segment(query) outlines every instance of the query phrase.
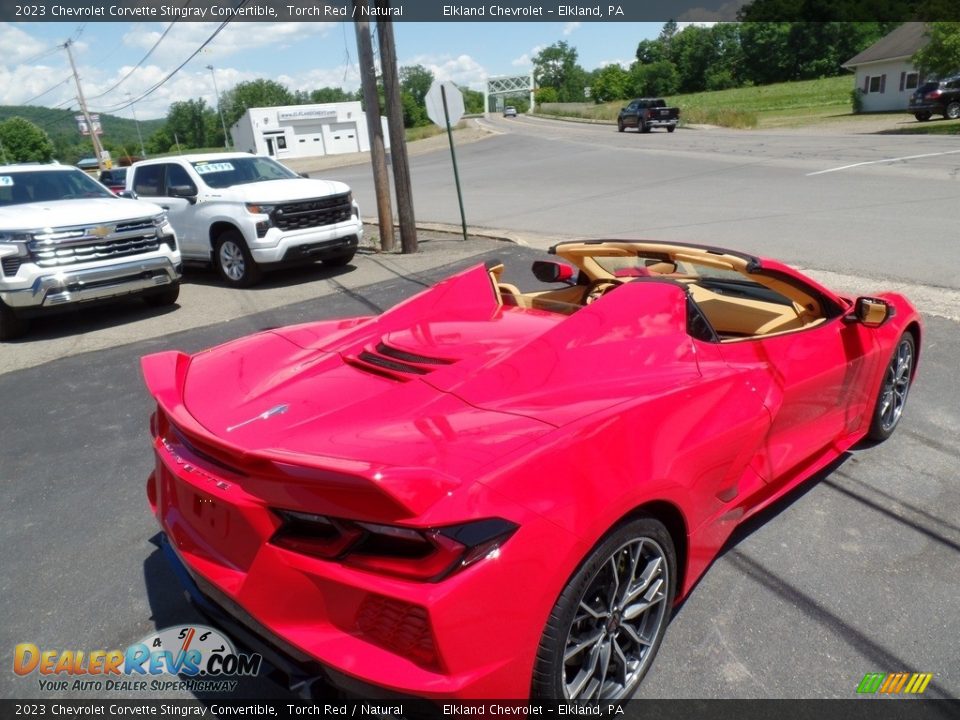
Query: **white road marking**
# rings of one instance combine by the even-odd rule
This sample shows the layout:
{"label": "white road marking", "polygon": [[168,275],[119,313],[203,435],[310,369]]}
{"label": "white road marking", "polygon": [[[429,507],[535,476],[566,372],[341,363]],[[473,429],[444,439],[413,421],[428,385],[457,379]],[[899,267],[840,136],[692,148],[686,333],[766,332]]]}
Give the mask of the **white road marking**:
{"label": "white road marking", "polygon": [[887,163],[938,156],[954,154],[960,153],[960,150],[948,151],[908,156],[871,161],[861,162],[833,168],[809,173],[805,176],[812,176],[835,172],[857,167],[869,165]]}

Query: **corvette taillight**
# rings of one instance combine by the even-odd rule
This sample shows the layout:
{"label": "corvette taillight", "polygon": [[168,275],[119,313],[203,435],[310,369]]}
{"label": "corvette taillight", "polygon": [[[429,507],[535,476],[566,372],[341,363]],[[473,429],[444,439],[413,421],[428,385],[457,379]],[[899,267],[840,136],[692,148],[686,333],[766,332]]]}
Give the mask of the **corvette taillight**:
{"label": "corvette taillight", "polygon": [[271,544],[296,552],[328,560],[334,560],[355,568],[425,582],[437,582],[495,552],[517,529],[516,524],[497,518],[478,520],[459,525],[425,529],[362,522],[286,510],[274,510],[282,523],[271,539]]}

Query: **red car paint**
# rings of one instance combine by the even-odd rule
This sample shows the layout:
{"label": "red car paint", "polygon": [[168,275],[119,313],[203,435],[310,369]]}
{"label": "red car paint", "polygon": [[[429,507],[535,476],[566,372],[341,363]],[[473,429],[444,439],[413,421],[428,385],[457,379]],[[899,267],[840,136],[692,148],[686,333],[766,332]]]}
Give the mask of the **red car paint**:
{"label": "red car paint", "polygon": [[[677,284],[635,281],[568,315],[501,305],[492,291],[488,272],[476,265],[378,316],[314,323],[262,332],[192,356],[170,351],[142,358],[146,382],[159,407],[152,423],[156,466],[147,486],[152,508],[182,563],[270,634],[329,668],[387,690],[433,698],[527,698],[537,649],[550,610],[577,566],[612,526],[639,507],[670,522],[680,554],[677,601],[687,595],[737,525],[828,464],[866,434],[886,363],[900,335],[912,325],[919,341],[920,317],[903,296],[882,294],[897,312],[878,329],[837,316],[809,329],[738,343],[708,343],[687,334],[687,296]],[[436,581],[423,581],[294,550],[275,540],[282,523],[278,509],[400,528],[439,529],[490,517],[510,522],[516,529],[489,555]],[[758,264],[849,310],[853,304],[780,263],[761,259]]]}

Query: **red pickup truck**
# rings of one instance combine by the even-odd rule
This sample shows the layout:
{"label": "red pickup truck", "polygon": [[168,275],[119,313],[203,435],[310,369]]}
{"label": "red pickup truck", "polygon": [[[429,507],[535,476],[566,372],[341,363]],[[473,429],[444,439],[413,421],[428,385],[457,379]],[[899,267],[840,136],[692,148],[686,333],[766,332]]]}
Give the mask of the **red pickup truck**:
{"label": "red pickup truck", "polygon": [[618,131],[623,132],[628,127],[636,128],[640,132],[648,132],[655,127],[665,127],[671,134],[675,129],[679,121],[680,111],[678,107],[668,107],[662,98],[639,98],[633,100],[625,107],[620,110],[617,122]]}

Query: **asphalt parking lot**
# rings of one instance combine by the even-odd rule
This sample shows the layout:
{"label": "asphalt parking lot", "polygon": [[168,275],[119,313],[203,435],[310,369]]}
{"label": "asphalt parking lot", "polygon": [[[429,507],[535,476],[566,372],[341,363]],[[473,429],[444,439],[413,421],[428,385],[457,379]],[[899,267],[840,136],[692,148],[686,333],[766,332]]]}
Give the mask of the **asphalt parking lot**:
{"label": "asphalt parking lot", "polygon": [[[0,584],[0,646],[7,654],[21,641],[58,649],[123,648],[159,628],[198,620],[152,540],[158,530],[143,493],[151,463],[146,422],[152,407],[139,375],[138,359],[147,353],[176,348],[191,352],[270,326],[379,312],[457,269],[495,256],[507,262],[509,281],[529,286],[529,265],[540,249],[486,240],[464,242],[436,235],[411,257],[363,253],[345,272],[311,268],[270,276],[263,287],[246,291],[223,291],[207,273],[190,275],[177,310],[150,311],[137,302],[39,321],[31,338],[0,346],[0,396],[5,398],[0,461],[8,499],[0,509],[4,570]],[[960,446],[960,394],[953,376],[960,347],[959,309],[951,299],[957,282],[922,284],[915,275],[924,263],[944,273],[935,243],[915,249],[902,274],[864,271],[870,284],[882,279],[931,292],[946,309],[928,315],[918,377],[899,431],[883,445],[857,447],[801,490],[741,528],[676,615],[639,696],[649,698],[851,698],[865,672],[917,671],[934,673],[927,697],[960,698],[956,640],[960,635]],[[23,678],[0,672],[0,696],[11,698],[83,696],[83,691],[42,694],[35,677]],[[855,253],[837,251],[843,262],[817,263],[823,256],[810,255],[808,266],[860,283]],[[235,697],[284,697],[284,691],[265,678],[240,684]],[[442,160],[426,155],[421,173]],[[948,258],[957,252],[953,244],[943,250]]]}
{"label": "asphalt parking lot", "polygon": [[[960,549],[960,491],[956,486],[958,451],[948,429],[956,420],[956,399],[941,389],[951,386],[953,359],[960,350],[955,323],[935,318],[928,325],[920,373],[902,427],[887,444],[856,449],[806,488],[744,528],[676,615],[654,668],[642,687],[641,697],[848,697],[865,672],[901,668],[935,672],[931,697],[957,697],[960,692],[954,642],[959,632],[957,554]],[[0,511],[6,571],[2,579],[0,648],[27,641],[49,648],[122,648],[161,627],[200,620],[183,598],[174,576],[151,541],[157,530],[142,489],[151,464],[146,421],[152,407],[139,377],[138,360],[143,354],[173,347],[191,352],[271,325],[378,312],[461,266],[495,256],[507,262],[512,281],[523,281],[535,250],[502,244],[473,257],[216,324],[75,355],[0,375],[7,417],[0,457],[10,498]],[[36,680],[0,675],[0,693],[7,697],[37,697]],[[281,688],[264,679],[241,684],[239,697],[284,696]],[[353,272],[361,274],[372,259],[364,257]]]}

